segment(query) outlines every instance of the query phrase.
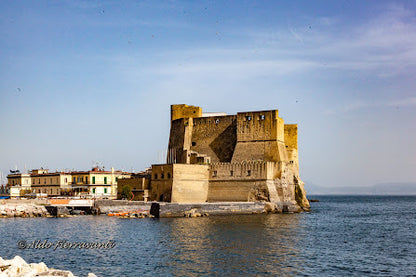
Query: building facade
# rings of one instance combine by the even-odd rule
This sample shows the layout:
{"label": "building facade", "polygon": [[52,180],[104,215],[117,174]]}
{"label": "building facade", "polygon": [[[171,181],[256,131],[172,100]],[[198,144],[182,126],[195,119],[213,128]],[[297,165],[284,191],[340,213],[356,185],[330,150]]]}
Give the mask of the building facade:
{"label": "building facade", "polygon": [[117,195],[117,180],[125,178],[130,178],[131,174],[127,172],[117,171],[112,170],[108,171],[96,167],[89,171],[57,172],[50,173],[48,169],[33,169],[29,174],[15,173],[7,175],[8,181],[8,185],[11,189],[11,197],[36,196],[48,197],[61,196],[77,196],[97,198],[105,198],[114,199]]}

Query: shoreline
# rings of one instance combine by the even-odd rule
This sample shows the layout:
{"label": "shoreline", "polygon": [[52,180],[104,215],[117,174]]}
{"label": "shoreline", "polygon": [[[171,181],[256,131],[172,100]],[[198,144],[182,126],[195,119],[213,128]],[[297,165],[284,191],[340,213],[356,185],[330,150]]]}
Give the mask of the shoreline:
{"label": "shoreline", "polygon": [[103,214],[126,218],[135,218],[154,217],[158,218],[181,217],[194,217],[222,215],[243,215],[269,213],[296,213],[310,210],[301,209],[294,203],[290,201],[281,203],[261,202],[220,202],[186,203],[154,202],[119,200],[93,200],[89,206],[78,206],[71,201],[71,204],[52,204],[47,200],[4,200],[0,202],[0,218],[11,217],[69,217],[87,214]]}

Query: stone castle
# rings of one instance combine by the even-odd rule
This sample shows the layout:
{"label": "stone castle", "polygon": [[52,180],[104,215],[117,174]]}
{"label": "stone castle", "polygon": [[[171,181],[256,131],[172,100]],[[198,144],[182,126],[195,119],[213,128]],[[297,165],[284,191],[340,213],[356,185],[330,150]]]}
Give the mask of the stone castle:
{"label": "stone castle", "polygon": [[278,110],[247,112],[241,112],[236,115],[226,115],[222,113],[205,114],[200,107],[184,105],[171,105],[171,125],[167,159],[167,164],[152,165],[150,185],[151,189],[149,199],[177,203],[256,201],[270,202],[273,210],[280,211],[298,211],[309,208],[309,204],[304,188],[304,184],[299,177],[298,146],[297,140],[298,128],[297,124],[284,124],[284,120],[278,116]]}

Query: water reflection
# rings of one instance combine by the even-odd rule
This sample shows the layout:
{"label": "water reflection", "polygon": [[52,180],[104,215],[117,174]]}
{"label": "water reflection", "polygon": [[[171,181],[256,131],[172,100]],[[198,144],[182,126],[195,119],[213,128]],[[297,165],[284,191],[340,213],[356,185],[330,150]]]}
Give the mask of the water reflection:
{"label": "water reflection", "polygon": [[209,273],[218,275],[251,274],[280,274],[295,275],[302,271],[303,259],[300,255],[299,244],[302,239],[303,233],[299,215],[294,214],[284,215],[275,215],[241,216],[213,217],[189,219],[161,219],[161,223],[166,224],[169,228],[166,233],[171,244],[166,245],[168,256],[162,261],[161,268],[170,268],[172,275],[201,275]]}

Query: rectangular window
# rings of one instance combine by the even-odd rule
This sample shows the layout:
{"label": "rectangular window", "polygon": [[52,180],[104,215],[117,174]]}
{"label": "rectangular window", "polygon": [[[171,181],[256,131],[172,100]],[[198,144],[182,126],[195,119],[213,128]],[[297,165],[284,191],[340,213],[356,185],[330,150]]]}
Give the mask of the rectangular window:
{"label": "rectangular window", "polygon": [[104,193],[107,193],[107,188],[104,188]]}
{"label": "rectangular window", "polygon": [[248,170],[247,172],[247,176],[251,176],[251,170]]}
{"label": "rectangular window", "polygon": [[212,177],[216,177],[217,175],[217,171],[213,171],[212,173]]}
{"label": "rectangular window", "polygon": [[76,181],[76,177],[73,177],[73,182],[75,185]]}
{"label": "rectangular window", "polygon": [[92,184],[95,184],[95,176],[93,176],[92,179]]}
{"label": "rectangular window", "polygon": [[233,171],[230,171],[230,176],[233,176]]}
{"label": "rectangular window", "polygon": [[104,184],[107,184],[107,177],[104,177]]}
{"label": "rectangular window", "polygon": [[95,195],[96,190],[94,187],[92,190],[93,195],[94,193]]}

